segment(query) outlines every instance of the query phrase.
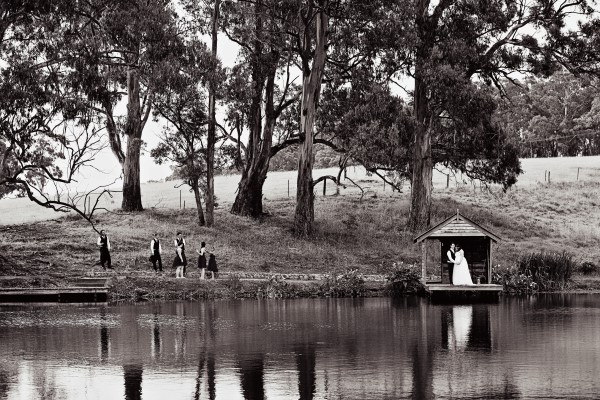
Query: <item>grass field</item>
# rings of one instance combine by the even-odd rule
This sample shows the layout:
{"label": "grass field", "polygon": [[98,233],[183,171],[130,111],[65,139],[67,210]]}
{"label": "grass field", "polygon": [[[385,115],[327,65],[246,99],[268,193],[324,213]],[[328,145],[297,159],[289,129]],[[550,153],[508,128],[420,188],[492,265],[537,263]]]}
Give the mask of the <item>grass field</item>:
{"label": "grass field", "polygon": [[[316,219],[315,236],[308,240],[298,240],[291,234],[295,202],[295,172],[270,173],[265,186],[265,208],[268,214],[259,221],[229,214],[229,206],[233,200],[238,176],[223,176],[216,178],[219,203],[213,228],[197,227],[194,208],[179,209],[179,189],[173,188],[173,183],[143,184],[143,195],[146,212],[130,214],[104,213],[97,215],[97,226],[108,230],[113,246],[112,256],[119,276],[126,276],[131,273],[151,274],[147,248],[153,232],[159,232],[163,240],[164,262],[168,270],[174,255],[172,241],[176,231],[183,230],[187,243],[187,253],[195,275],[195,252],[201,241],[208,242],[208,251],[216,253],[221,269],[225,271],[280,273],[324,273],[356,268],[365,273],[385,273],[394,262],[419,263],[420,253],[405,225],[408,216],[410,195],[408,188],[399,193],[391,191],[373,177],[366,176],[361,169],[350,167],[347,174],[367,191],[362,200],[358,188],[349,186],[334,197],[334,185],[328,185],[327,197],[322,195],[322,187],[316,188],[315,215]],[[547,160],[523,160],[525,172],[518,185],[504,194],[498,187],[483,191],[478,185],[454,181],[446,188],[446,176],[438,172],[434,176],[435,189],[432,210],[432,224],[440,222],[459,209],[461,213],[492,230],[504,239],[494,247],[495,265],[512,266],[523,254],[542,251],[566,251],[574,255],[577,261],[600,264],[600,157]],[[50,282],[59,282],[69,276],[89,273],[98,259],[95,234],[88,224],[73,216],[31,222],[36,218],[56,217],[56,213],[38,216],[38,208],[22,200],[1,200],[2,224],[0,228],[0,276],[20,276]],[[188,205],[194,203],[190,193],[182,191],[182,200]],[[551,183],[544,182],[544,171],[551,170]],[[114,197],[112,207],[118,208],[121,199]],[[580,170],[579,182],[575,179],[579,166]],[[286,192],[290,180],[290,198]],[[334,173],[326,170],[314,173]]]}
{"label": "grass field", "polygon": [[[224,207],[217,210],[215,228],[195,226],[195,210],[156,208],[132,215],[103,214],[99,216],[99,225],[108,230],[113,246],[112,256],[119,274],[150,271],[147,249],[153,231],[159,232],[163,240],[165,265],[170,266],[174,255],[172,241],[176,230],[182,230],[186,238],[188,259],[195,264],[195,252],[201,241],[207,241],[209,252],[215,252],[223,271],[322,273],[356,268],[365,273],[382,273],[389,270],[393,262],[419,263],[419,248],[413,242],[414,235],[404,229],[409,207],[409,193],[370,194],[361,201],[357,195],[318,197],[316,201],[316,234],[309,240],[295,240],[290,230],[293,221],[294,199],[265,200],[269,215],[258,221],[232,215]],[[576,260],[600,264],[600,183],[596,182],[541,184],[515,188],[507,193],[482,191],[468,186],[438,189],[433,203],[432,223],[440,222],[459,208],[462,213],[492,230],[504,239],[494,247],[495,264],[510,266],[523,254],[542,251],[566,251],[575,255]],[[96,236],[87,224],[73,216],[55,220],[0,227],[0,275],[22,275],[52,278],[89,272],[97,259]]]}
{"label": "grass field", "polygon": [[[545,183],[546,171],[550,171],[550,179],[552,183],[576,182],[579,167],[579,182],[600,182],[600,156],[585,157],[522,159],[522,167],[524,172],[519,178],[516,189],[534,187],[540,183]],[[175,188],[178,182],[142,183],[142,198],[144,207],[160,209],[169,208],[189,207],[195,204],[193,196],[186,187]],[[57,213],[40,207],[25,199],[2,199],[0,203],[0,225],[8,225],[53,219],[57,217]],[[266,200],[294,199],[296,194],[296,171],[287,171],[283,172],[270,172],[264,186],[264,196]],[[220,208],[229,209],[234,200],[240,175],[223,175],[215,177],[215,191]],[[390,186],[385,187],[376,176],[367,176],[363,168],[357,167],[349,167],[346,175],[359,184],[371,194],[391,196]],[[447,179],[445,173],[435,170],[433,180],[436,196],[448,190],[478,187],[477,183],[469,182],[460,175],[451,175],[448,189],[446,189]],[[121,207],[121,193],[115,193],[113,198],[106,198],[100,205],[112,210]],[[353,198],[360,195],[360,190],[346,181],[347,188],[339,190],[341,195]],[[312,175],[316,178],[322,175],[337,175],[337,168],[321,170],[315,170]],[[327,195],[335,194],[334,184],[327,182]],[[322,183],[315,190],[316,196],[322,196]],[[406,184],[402,192],[408,192],[411,188]],[[395,193],[396,198],[402,194]]]}

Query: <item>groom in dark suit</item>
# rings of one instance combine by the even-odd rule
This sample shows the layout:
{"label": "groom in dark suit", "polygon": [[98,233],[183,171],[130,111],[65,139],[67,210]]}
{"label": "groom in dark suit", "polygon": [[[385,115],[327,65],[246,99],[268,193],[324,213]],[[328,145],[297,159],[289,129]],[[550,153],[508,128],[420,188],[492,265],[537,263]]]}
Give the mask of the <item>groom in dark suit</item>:
{"label": "groom in dark suit", "polygon": [[450,243],[450,248],[447,253],[448,261],[449,280],[452,285],[453,283],[453,274],[455,259],[455,243]]}

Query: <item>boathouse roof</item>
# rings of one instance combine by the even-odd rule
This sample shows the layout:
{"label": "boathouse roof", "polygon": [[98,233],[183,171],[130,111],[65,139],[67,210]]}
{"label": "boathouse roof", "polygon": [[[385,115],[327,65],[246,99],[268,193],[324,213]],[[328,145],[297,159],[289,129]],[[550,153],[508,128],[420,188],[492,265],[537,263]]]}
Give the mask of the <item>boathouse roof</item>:
{"label": "boathouse roof", "polygon": [[501,241],[500,237],[489,230],[460,214],[458,210],[455,214],[424,232],[415,238],[413,242],[418,243],[426,239],[454,237],[488,237],[495,242]]}

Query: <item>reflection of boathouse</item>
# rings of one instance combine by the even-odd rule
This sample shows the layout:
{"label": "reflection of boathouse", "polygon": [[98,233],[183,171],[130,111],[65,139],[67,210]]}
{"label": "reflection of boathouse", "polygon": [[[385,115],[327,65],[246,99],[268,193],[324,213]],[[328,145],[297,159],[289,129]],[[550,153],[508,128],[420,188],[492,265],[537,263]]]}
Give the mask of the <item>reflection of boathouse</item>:
{"label": "reflection of boathouse", "polygon": [[[427,230],[414,239],[414,243],[420,243],[422,255],[421,273],[422,279],[426,284],[428,292],[470,291],[499,293],[502,289],[501,285],[491,285],[492,271],[492,244],[502,240],[496,234],[462,215],[457,211],[457,213]],[[468,260],[470,273],[473,280],[477,285],[471,287],[463,286],[452,286],[447,254],[452,243],[458,245],[464,249],[466,259]]]}

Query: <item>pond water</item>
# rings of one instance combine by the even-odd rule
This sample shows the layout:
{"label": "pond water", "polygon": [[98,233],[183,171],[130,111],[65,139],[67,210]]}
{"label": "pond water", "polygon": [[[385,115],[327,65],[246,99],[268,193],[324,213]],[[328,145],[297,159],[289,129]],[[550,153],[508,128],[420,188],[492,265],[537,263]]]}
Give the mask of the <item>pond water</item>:
{"label": "pond water", "polygon": [[38,305],[0,306],[0,399],[288,399],[509,398],[599,398],[600,387],[600,295],[559,295],[504,299],[495,304],[455,305],[436,305],[419,298],[322,299],[217,301],[211,302],[110,305]]}

